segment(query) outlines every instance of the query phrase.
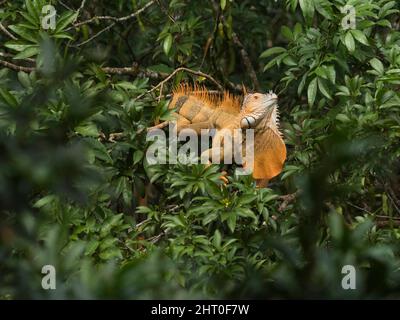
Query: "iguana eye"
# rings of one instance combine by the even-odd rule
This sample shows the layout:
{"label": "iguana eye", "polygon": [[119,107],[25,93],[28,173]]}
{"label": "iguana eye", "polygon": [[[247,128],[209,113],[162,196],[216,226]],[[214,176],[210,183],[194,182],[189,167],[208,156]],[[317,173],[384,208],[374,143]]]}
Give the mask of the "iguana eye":
{"label": "iguana eye", "polygon": [[260,97],[258,95],[254,95],[254,98],[257,99]]}

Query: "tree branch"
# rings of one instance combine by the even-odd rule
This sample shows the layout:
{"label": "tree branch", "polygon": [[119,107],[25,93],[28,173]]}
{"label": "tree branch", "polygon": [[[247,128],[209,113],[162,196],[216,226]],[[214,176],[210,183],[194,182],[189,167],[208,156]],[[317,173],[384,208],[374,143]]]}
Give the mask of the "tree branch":
{"label": "tree branch", "polygon": [[115,22],[114,24],[117,22],[122,22],[130,19],[135,17],[144,11],[149,7],[153,5],[156,1],[152,0],[149,2],[144,6],[140,9],[133,13],[129,15],[121,17],[107,16],[96,16],[84,21],[75,23],[72,27],[67,29],[67,31],[75,27],[76,28],[86,24],[89,24],[99,20],[110,20]]}
{"label": "tree branch", "polygon": [[136,99],[139,99],[148,94],[160,88],[162,89],[165,83],[167,82],[172,78],[179,72],[181,71],[185,71],[192,74],[206,78],[212,82],[217,86],[219,90],[223,91],[223,86],[216,81],[213,77],[200,71],[196,71],[185,67],[180,67],[176,69],[168,76],[157,85],[151,89],[144,93],[138,96]]}
{"label": "tree branch", "polygon": [[17,40],[17,38],[7,30],[5,26],[0,22],[0,30],[4,32],[2,33],[4,33],[9,37],[14,40]]}
{"label": "tree branch", "polygon": [[0,60],[0,65],[4,65],[3,66],[16,71],[20,71],[27,72],[27,73],[31,72],[35,70],[35,68],[31,67],[26,67],[17,65],[3,60]]}
{"label": "tree branch", "polygon": [[[260,91],[261,89],[256,73],[250,59],[248,54],[238,36],[233,30],[232,33],[232,40],[233,42],[239,49],[240,54],[245,68],[251,80],[255,90]],[[223,14],[221,13],[219,4],[214,0],[212,3],[214,7],[214,10],[219,13],[219,17],[221,21],[225,24],[226,24],[226,20]]]}
{"label": "tree branch", "polygon": [[156,72],[142,68],[140,68],[137,62],[133,63],[132,67],[103,67],[102,69],[105,73],[110,74],[114,74],[121,75],[125,74],[142,77],[147,77],[153,79],[158,79],[161,77],[166,77],[169,75],[168,74]]}

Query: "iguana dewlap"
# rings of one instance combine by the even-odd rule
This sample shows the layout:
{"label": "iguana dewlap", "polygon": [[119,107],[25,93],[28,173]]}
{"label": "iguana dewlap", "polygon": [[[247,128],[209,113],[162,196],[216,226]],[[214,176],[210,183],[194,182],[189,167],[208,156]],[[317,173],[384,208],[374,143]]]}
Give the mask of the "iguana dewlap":
{"label": "iguana dewlap", "polygon": [[[193,88],[186,85],[182,85],[173,92],[173,97],[169,106],[170,109],[174,109],[173,115],[176,120],[178,133],[187,128],[194,130],[200,135],[202,129],[208,129],[215,128],[218,132],[222,129],[254,129],[254,166],[252,175],[255,179],[267,181],[276,176],[281,172],[286,158],[286,148],[278,127],[278,99],[276,95],[271,92],[267,94],[256,93],[247,95],[242,99],[234,96],[227,92],[220,96],[208,93],[204,88]],[[155,127],[163,127],[168,123],[164,123]]]}

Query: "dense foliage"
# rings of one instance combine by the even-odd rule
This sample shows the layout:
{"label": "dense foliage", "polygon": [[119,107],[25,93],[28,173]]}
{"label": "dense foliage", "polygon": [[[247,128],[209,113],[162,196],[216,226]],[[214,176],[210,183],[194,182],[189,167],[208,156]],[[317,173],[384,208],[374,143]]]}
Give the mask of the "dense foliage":
{"label": "dense foliage", "polygon": [[[400,2],[388,0],[235,0],[205,1],[183,0],[81,1],[12,0],[0,2],[0,243],[0,298],[277,298],[350,298],[399,297],[400,293],[400,92]],[[250,90],[265,92],[272,89],[279,94],[281,126],[288,149],[288,158],[283,173],[263,189],[257,189],[251,177],[236,177],[229,171],[229,184],[223,185],[218,165],[149,165],[144,157],[147,147],[146,128],[155,122],[169,118],[168,103],[170,90],[181,81],[204,84],[211,90],[226,89],[241,95],[242,83]],[[43,265],[55,265],[57,272],[57,290],[46,290],[41,287]],[[343,265],[353,265],[357,271],[357,290],[342,290]],[[42,7],[50,2],[57,10],[55,30],[43,27]],[[349,11],[342,9],[347,5],[353,6],[355,14],[354,27],[346,28]]]}

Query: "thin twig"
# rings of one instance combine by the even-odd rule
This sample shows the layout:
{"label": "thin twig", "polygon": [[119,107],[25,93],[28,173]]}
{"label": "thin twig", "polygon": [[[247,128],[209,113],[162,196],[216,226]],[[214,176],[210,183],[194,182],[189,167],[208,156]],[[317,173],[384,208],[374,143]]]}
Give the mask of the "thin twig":
{"label": "thin twig", "polygon": [[152,0],[140,9],[133,13],[129,15],[121,17],[107,16],[95,16],[87,20],[75,23],[72,27],[68,28],[67,31],[73,28],[75,28],[79,27],[83,25],[92,23],[96,21],[103,20],[110,20],[115,22],[122,22],[130,19],[135,17],[141,13],[156,2],[155,0]]}
{"label": "thin twig", "polygon": [[153,92],[159,88],[162,88],[166,82],[167,82],[172,78],[179,72],[181,71],[185,71],[192,74],[206,78],[212,82],[217,86],[219,90],[223,91],[223,89],[222,85],[217,82],[213,77],[200,71],[196,71],[185,67],[180,67],[176,69],[168,76],[157,85],[151,89],[144,93],[138,96],[135,100],[142,98],[144,96]]}
{"label": "thin twig", "polygon": [[[161,73],[145,69],[140,67],[136,63],[131,67],[103,67],[102,69],[105,73],[110,74],[127,75],[131,75],[139,77],[146,77],[154,79],[158,79],[169,76],[165,73]],[[20,66],[0,59],[0,64],[11,69],[19,71],[31,72],[36,69],[33,67],[28,67]],[[0,52],[0,57],[9,58],[13,56],[6,53]],[[36,61],[33,59],[27,58],[23,61],[28,61],[33,63]]]}
{"label": "thin twig", "polygon": [[88,39],[78,44],[73,46],[74,47],[79,47],[84,45],[88,43],[96,38],[113,27],[116,23],[115,22],[100,31]]}
{"label": "thin twig", "polygon": [[348,202],[347,200],[347,204],[354,208],[358,209],[371,215],[375,215],[374,214],[366,209],[351,203],[352,202]]}
{"label": "thin twig", "polygon": [[[8,58],[12,58],[15,56],[13,55],[8,53],[0,52],[0,57]],[[35,63],[35,59],[29,58],[25,58],[23,59],[18,59],[20,60],[29,62],[34,63]]]}
{"label": "thin twig", "polygon": [[80,13],[84,7],[86,2],[86,0],[83,0],[78,10],[77,11],[77,15],[76,19],[77,19]]}
{"label": "thin twig", "polygon": [[4,33],[9,37],[14,40],[17,40],[17,38],[7,30],[5,26],[0,22],[0,30],[4,31],[2,32]]}
{"label": "thin twig", "polygon": [[59,0],[60,4],[67,9],[71,11],[75,11],[74,10],[63,2],[64,1]]}
{"label": "thin twig", "polygon": [[392,227],[399,227],[400,225],[400,221],[398,220],[387,220],[383,221],[375,221],[375,223],[378,228],[383,228]]}

